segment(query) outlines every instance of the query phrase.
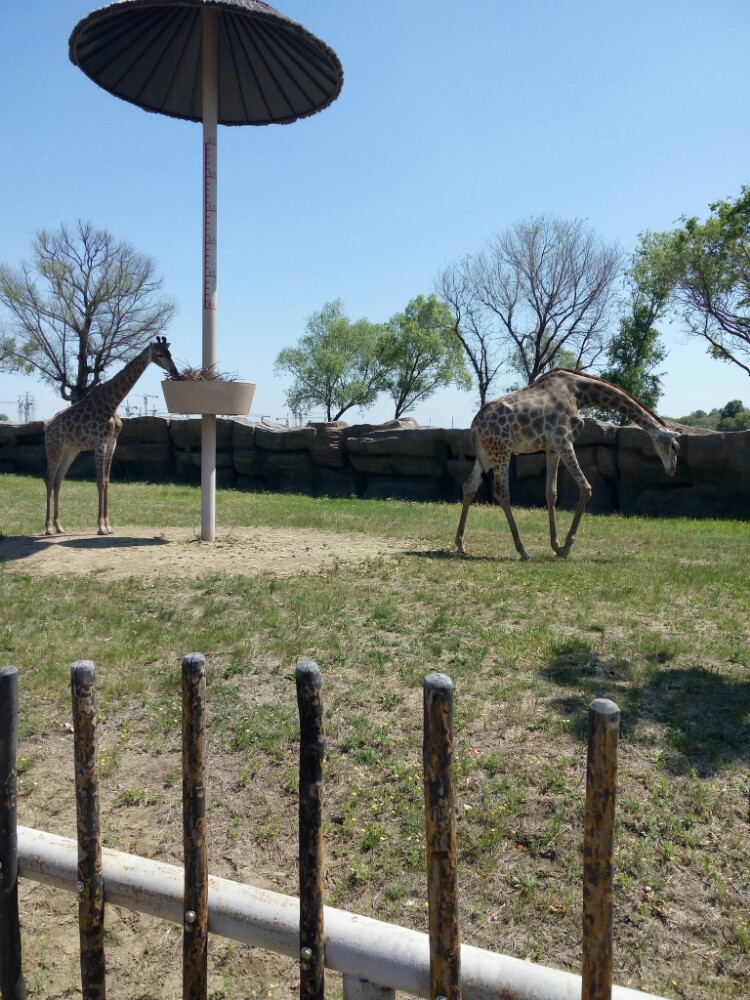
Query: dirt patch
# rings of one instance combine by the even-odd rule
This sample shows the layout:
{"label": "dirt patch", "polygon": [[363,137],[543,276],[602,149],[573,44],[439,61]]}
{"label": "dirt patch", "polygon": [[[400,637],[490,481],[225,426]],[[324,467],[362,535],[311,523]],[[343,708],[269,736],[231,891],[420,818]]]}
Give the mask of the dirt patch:
{"label": "dirt patch", "polygon": [[142,527],[127,527],[116,535],[66,534],[54,536],[13,536],[0,540],[0,564],[39,577],[68,573],[95,574],[105,581],[134,576],[143,579],[162,577],[197,577],[219,572],[246,575],[270,574],[288,576],[331,569],[338,564],[359,564],[372,558],[393,556],[410,546],[403,541],[354,533],[345,534],[305,529],[283,529],[266,527],[233,529],[210,543],[203,542],[189,529],[165,529],[161,531]]}
{"label": "dirt patch", "polygon": [[[98,727],[99,750],[104,765],[117,748],[123,725],[132,726],[133,746],[123,754],[117,769],[101,781],[101,813],[104,846],[182,867],[183,860],[180,791],[181,755],[173,736],[166,737],[161,752],[143,752],[143,744],[153,744],[153,735],[138,714],[116,713]],[[294,838],[279,837],[259,846],[257,817],[272,813],[291,830],[295,830],[295,797],[271,785],[258,789],[238,781],[236,760],[212,748],[207,809],[209,820],[209,873],[292,896],[298,891]],[[182,996],[182,931],[178,925],[108,904],[105,915],[107,992],[124,1000],[179,1000]],[[71,893],[21,878],[18,886],[24,941],[24,972],[31,1000],[67,1000],[80,995],[80,948],[76,897]],[[19,823],[75,840],[76,822],[72,782],[59,780],[61,772],[72,775],[73,738],[66,724],[59,731],[22,742],[21,753],[35,755],[35,765],[19,782]],[[209,945],[209,1000],[285,1000],[299,992],[299,968],[293,960],[211,934]],[[340,977],[330,974],[330,982],[340,986]]]}
{"label": "dirt patch", "polygon": [[[143,580],[194,578],[214,573],[285,576],[325,572],[339,565],[357,565],[373,559],[394,558],[414,544],[365,534],[260,527],[231,529],[212,543],[202,543],[191,529],[126,528],[111,536],[72,533],[56,536],[17,536],[0,539],[0,565],[38,578],[62,574],[93,575],[104,581],[133,577]],[[158,740],[144,710],[132,710],[107,713],[98,730],[100,762],[105,771],[101,791],[104,846],[181,866],[180,752],[173,732]],[[294,896],[298,890],[296,839],[281,832],[296,830],[297,797],[254,759],[212,748],[208,811],[210,818],[210,873]],[[135,912],[108,905],[106,919],[107,984],[110,991],[124,1000],[178,1000],[182,995],[182,933],[178,926]],[[22,878],[19,887],[24,940],[24,969],[30,997],[63,1000],[80,994],[77,904],[72,894]],[[75,839],[75,804],[70,781],[72,750],[71,726],[66,717],[20,742],[19,823]],[[299,992],[299,973],[296,961],[211,935],[209,949],[209,997],[213,1000],[285,1000]],[[327,973],[328,995],[341,996],[341,976]]]}

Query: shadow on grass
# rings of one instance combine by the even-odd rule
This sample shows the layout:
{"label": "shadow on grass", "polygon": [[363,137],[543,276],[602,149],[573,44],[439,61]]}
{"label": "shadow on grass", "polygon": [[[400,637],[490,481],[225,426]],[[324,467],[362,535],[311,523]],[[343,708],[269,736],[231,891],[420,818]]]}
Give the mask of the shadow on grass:
{"label": "shadow on grass", "polygon": [[[502,555],[479,555],[468,553],[461,555],[453,548],[433,550],[405,550],[401,555],[418,558],[436,560],[456,560],[479,563],[524,563],[514,551]],[[561,558],[549,550],[532,554],[530,558],[524,562],[531,568],[541,565],[564,565],[572,563],[574,559]],[[600,564],[608,564],[616,561],[616,557],[597,554],[592,556],[587,554],[578,561],[589,563]]]}
{"label": "shadow on grass", "polygon": [[621,712],[621,740],[635,744],[654,743],[653,724],[663,728],[663,740],[657,763],[672,774],[684,774],[693,771],[701,777],[716,773],[737,760],[750,767],[750,680],[729,680],[715,672],[700,668],[668,668],[657,656],[647,683],[636,685],[631,678],[631,664],[625,660],[607,660],[583,645],[574,651],[564,646],[541,672],[546,679],[559,686],[576,688],[576,692],[555,700],[551,703],[581,739],[586,737],[589,704],[595,697],[606,697],[616,702]]}
{"label": "shadow on grass", "polygon": [[50,550],[54,546],[73,549],[119,549],[169,544],[169,540],[159,536],[143,537],[124,535],[70,535],[36,535],[0,536],[0,563],[7,563],[30,558]]}
{"label": "shadow on grass", "polygon": [[517,560],[510,557],[478,555],[461,555],[453,549],[440,549],[436,550],[405,550],[402,555],[411,557],[438,561],[443,560],[451,561],[484,562],[498,563],[501,562],[512,562]]}

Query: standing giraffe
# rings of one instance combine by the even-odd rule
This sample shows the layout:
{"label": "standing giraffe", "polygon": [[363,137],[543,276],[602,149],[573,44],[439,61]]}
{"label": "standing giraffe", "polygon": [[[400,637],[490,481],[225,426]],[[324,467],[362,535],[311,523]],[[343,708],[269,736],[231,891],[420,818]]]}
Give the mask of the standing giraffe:
{"label": "standing giraffe", "polygon": [[[166,338],[158,337],[111,379],[94,387],[85,397],[54,416],[45,426],[45,445],[47,457],[47,472],[46,479],[47,497],[45,534],[63,533],[59,518],[59,494],[61,485],[75,457],[82,451],[94,450],[99,501],[98,535],[112,534],[108,519],[108,489],[111,464],[122,422],[115,410],[152,361],[178,379],[179,374],[172,359]],[[54,492],[54,521],[51,516],[51,500]]]}
{"label": "standing giraffe", "polygon": [[[579,412],[579,406],[598,406],[616,410],[648,432],[669,476],[675,475],[679,447],[678,434],[668,429],[660,418],[627,392],[602,379],[572,369],[558,368],[550,371],[525,388],[484,405],[472,421],[471,434],[476,456],[474,467],[463,487],[463,505],[455,540],[459,554],[465,554],[463,538],[469,508],[479,488],[483,472],[493,471],[493,495],[506,515],[516,548],[522,560],[530,558],[521,541],[511,509],[509,491],[509,470],[511,455],[545,451],[547,460],[546,497],[549,519],[551,547],[559,557],[567,557],[574,542],[578,525],[592,490],[578,463],[573,446],[574,439],[585,423]],[[556,524],[557,475],[561,460],[579,487],[579,499],[564,546],[559,543]]]}

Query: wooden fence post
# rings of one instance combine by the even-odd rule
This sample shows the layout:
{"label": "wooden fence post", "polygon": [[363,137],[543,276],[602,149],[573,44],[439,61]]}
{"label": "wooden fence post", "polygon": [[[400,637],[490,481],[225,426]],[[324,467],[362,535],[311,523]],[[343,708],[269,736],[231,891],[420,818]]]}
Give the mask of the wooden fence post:
{"label": "wooden fence post", "polygon": [[586,800],[584,830],[582,996],[582,1000],[610,1000],[612,995],[613,933],[613,858],[617,763],[620,711],[615,703],[607,699],[595,699],[589,707],[589,722]]}
{"label": "wooden fence post", "polygon": [[207,1000],[208,889],[207,837],[205,780],[206,672],[205,659],[199,652],[182,657],[182,768],[184,873],[183,1000]]}
{"label": "wooden fence post", "polygon": [[17,813],[17,771],[16,767],[18,723],[18,672],[15,666],[0,667],[0,997],[4,1000],[25,1000],[27,992],[22,970],[21,935],[18,900]]}
{"label": "wooden fence post", "polygon": [[296,668],[296,681],[300,726],[299,805],[299,876],[300,900],[300,1000],[324,1000],[324,981],[323,870],[322,804],[323,794],[323,764],[325,748],[321,694],[322,680],[320,669],[313,660],[299,662]]}
{"label": "wooden fence post", "polygon": [[432,1000],[442,996],[446,1000],[461,1000],[460,939],[458,916],[457,859],[455,811],[453,781],[453,683],[445,674],[435,672],[425,676],[423,689],[424,713],[423,770],[429,911],[430,961]]}
{"label": "wooden fence post", "polygon": [[76,661],[70,667],[74,744],[74,760],[77,821],[78,857],[77,875],[82,993],[84,1000],[103,1000],[106,996],[104,938],[104,887],[102,873],[102,853],[99,806],[99,775],[96,726],[97,722],[95,698],[95,667],[91,661]]}

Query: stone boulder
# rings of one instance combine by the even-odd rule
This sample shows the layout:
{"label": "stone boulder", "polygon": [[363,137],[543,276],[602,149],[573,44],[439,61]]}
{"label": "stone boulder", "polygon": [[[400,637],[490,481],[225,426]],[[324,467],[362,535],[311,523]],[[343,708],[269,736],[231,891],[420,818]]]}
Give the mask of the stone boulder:
{"label": "stone boulder", "polygon": [[347,436],[350,430],[349,425],[342,421],[311,423],[307,425],[315,429],[315,436],[310,449],[311,458],[316,465],[330,468],[343,469],[347,466],[346,445]]}
{"label": "stone boulder", "polygon": [[274,451],[258,449],[255,470],[251,475],[264,483],[266,489],[283,493],[295,493],[312,495],[314,491],[313,463],[307,451]]}
{"label": "stone boulder", "polygon": [[[356,496],[418,500],[461,500],[462,487],[475,462],[470,430],[421,427],[410,417],[380,425],[319,422],[298,428],[250,422],[242,417],[217,419],[217,482],[221,486],[300,493],[316,496]],[[587,419],[575,444],[581,468],[594,489],[588,510],[648,515],[748,518],[750,511],[750,432],[719,433],[673,425],[680,433],[681,449],[675,478],[667,477],[648,434],[636,426],[623,427]],[[168,419],[149,417],[125,418],[113,464],[113,479],[200,481],[201,419],[175,416]],[[0,424],[0,472],[45,475],[44,422]],[[511,503],[522,506],[545,505],[546,459],[543,453],[514,456],[510,468]],[[579,488],[562,466],[557,489],[560,507],[575,507]],[[75,460],[69,474],[73,478],[95,479],[94,453],[86,451]],[[489,496],[484,479],[478,495],[480,500]]]}
{"label": "stone boulder", "polygon": [[169,420],[169,434],[173,447],[179,450],[186,450],[199,449],[201,440],[201,423],[200,418],[172,416]]}
{"label": "stone boulder", "polygon": [[298,428],[291,428],[281,425],[274,425],[262,424],[255,427],[255,446],[260,449],[277,452],[309,451],[314,441],[316,432],[314,427],[309,426]]}

